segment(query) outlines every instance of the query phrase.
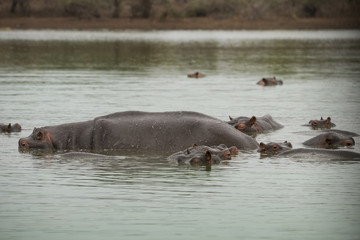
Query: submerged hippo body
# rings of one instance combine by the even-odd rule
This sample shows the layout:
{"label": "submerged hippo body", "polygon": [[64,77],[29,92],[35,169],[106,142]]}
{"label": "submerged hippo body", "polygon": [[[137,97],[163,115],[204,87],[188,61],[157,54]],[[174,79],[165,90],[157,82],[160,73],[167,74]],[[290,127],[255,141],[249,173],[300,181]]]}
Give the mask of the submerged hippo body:
{"label": "submerged hippo body", "polygon": [[9,123],[10,124],[4,124],[0,123],[0,132],[10,133],[13,132],[20,132],[21,130],[21,125],[17,123],[13,124]]}
{"label": "submerged hippo body", "polygon": [[231,119],[227,123],[231,125],[238,130],[244,133],[251,135],[268,131],[277,130],[283,128],[283,125],[277,122],[269,115],[265,115],[263,116],[258,118],[254,116],[250,118],[246,117],[239,117],[235,118],[229,117]]}
{"label": "submerged hippo body", "polygon": [[320,130],[319,133],[333,133],[340,134],[345,137],[356,137],[360,136],[360,135],[354,132],[347,131],[343,130],[335,129],[326,129],[324,130]]}
{"label": "submerged hippo body", "polygon": [[360,153],[352,151],[344,150],[338,150],[320,149],[304,148],[300,148],[298,149],[294,149],[287,151],[278,154],[279,157],[301,157],[310,158],[308,157],[324,158],[330,160],[360,160]]}
{"label": "submerged hippo body", "polygon": [[[307,158],[311,157],[316,159],[321,158],[329,160],[360,160],[360,153],[344,150],[317,149],[313,148],[306,148],[292,149],[291,143],[289,146],[286,146],[287,142],[283,143],[267,143],[269,144],[260,143],[260,147],[259,151],[262,156],[267,155],[271,156],[275,155],[279,157],[296,157]],[[266,151],[263,150],[266,149]]]}
{"label": "submerged hippo body", "polygon": [[20,150],[35,149],[46,149],[54,151],[60,150],[87,151],[97,152],[110,151],[132,151],[163,152],[178,151],[192,145],[193,143],[205,145],[215,145],[224,144],[237,147],[240,149],[257,149],[258,143],[250,137],[243,134],[222,121],[200,113],[192,112],[153,112],[153,113],[133,111],[127,112],[120,112],[96,118],[89,121],[65,124],[34,129],[33,133],[29,137],[20,139],[19,144]]}
{"label": "submerged hippo body", "polygon": [[258,82],[257,83],[258,85],[265,86],[269,86],[282,85],[283,83],[283,81],[281,80],[277,80],[276,77],[271,77],[273,78],[263,78]]}
{"label": "submerged hippo body", "polygon": [[303,143],[304,145],[317,148],[332,148],[347,147],[351,147],[355,145],[355,141],[352,137],[348,137],[338,133],[334,132],[325,132],[327,133],[323,133],[304,142]]}

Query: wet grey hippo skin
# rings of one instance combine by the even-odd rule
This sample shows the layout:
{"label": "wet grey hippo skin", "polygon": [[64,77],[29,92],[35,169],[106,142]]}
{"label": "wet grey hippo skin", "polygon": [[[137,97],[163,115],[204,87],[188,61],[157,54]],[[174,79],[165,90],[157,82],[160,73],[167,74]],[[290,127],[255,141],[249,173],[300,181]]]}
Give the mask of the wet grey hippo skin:
{"label": "wet grey hippo skin", "polygon": [[314,129],[329,129],[336,126],[335,124],[331,122],[331,118],[329,116],[328,118],[324,120],[322,116],[320,120],[310,120],[309,123],[304,125],[305,126],[309,126],[313,128]]}
{"label": "wet grey hippo skin", "polygon": [[276,130],[280,129],[284,127],[283,125],[277,122],[269,115],[265,115],[263,116],[258,118],[254,116],[250,118],[241,116],[242,117],[233,118],[229,116],[230,120],[230,121],[226,122],[229,124],[240,131],[247,134],[251,135],[268,131]]}
{"label": "wet grey hippo skin", "polygon": [[268,144],[260,143],[260,147],[259,152],[263,155],[275,155],[279,157],[295,157],[310,158],[308,157],[317,158],[325,158],[329,160],[360,160],[360,153],[344,150],[317,149],[313,148],[306,148],[292,149],[292,146],[285,146],[290,143],[284,142],[286,143],[270,143]]}
{"label": "wet grey hippo skin", "polygon": [[324,130],[320,130],[319,133],[335,133],[340,134],[345,137],[355,137],[360,136],[360,135],[354,132],[347,131],[343,130],[333,129],[326,129]]}
{"label": "wet grey hippo skin", "polygon": [[13,124],[9,123],[10,124],[4,124],[0,123],[0,132],[4,132],[8,133],[15,132],[20,132],[21,130],[21,125],[17,123]]}
{"label": "wet grey hippo skin", "polygon": [[334,132],[325,132],[327,133],[323,133],[304,142],[303,143],[304,145],[317,148],[332,148],[347,147],[351,147],[355,145],[355,140],[351,137],[347,137],[341,134]]}
{"label": "wet grey hippo skin", "polygon": [[200,113],[183,111],[175,112],[150,112],[129,111],[125,112],[120,112],[96,118],[92,120],[83,122],[78,122],[40,128],[36,128],[30,136],[19,140],[19,150],[38,149],[45,149],[53,151],[62,150],[101,152],[108,151],[133,151],[156,152],[172,152],[181,150],[195,143],[201,145],[214,145],[225,144],[229,146],[235,146],[240,149],[258,149],[258,143],[250,137],[238,131],[221,120]]}
{"label": "wet grey hippo skin", "polygon": [[258,85],[265,86],[269,86],[282,85],[283,83],[283,81],[281,80],[277,80],[276,77],[271,77],[273,78],[263,78],[258,82],[257,83]]}
{"label": "wet grey hippo skin", "polygon": [[355,151],[339,150],[320,149],[302,148],[298,148],[300,149],[295,149],[283,152],[277,155],[280,157],[319,157],[328,159],[343,160],[351,159],[352,160],[360,160],[360,153],[354,152]]}

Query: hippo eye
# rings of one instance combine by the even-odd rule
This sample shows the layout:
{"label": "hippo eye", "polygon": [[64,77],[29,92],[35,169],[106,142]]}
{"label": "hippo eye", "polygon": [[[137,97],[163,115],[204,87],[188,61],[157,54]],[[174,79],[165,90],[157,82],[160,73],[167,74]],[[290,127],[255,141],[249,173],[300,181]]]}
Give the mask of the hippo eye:
{"label": "hippo eye", "polygon": [[318,121],[316,120],[315,119],[312,123],[313,126],[316,125],[314,126],[318,125]]}
{"label": "hippo eye", "polygon": [[42,132],[38,132],[36,136],[36,140],[42,140],[43,138],[43,133]]}
{"label": "hippo eye", "polygon": [[273,145],[272,148],[273,151],[278,151],[279,150],[279,146],[277,145]]}

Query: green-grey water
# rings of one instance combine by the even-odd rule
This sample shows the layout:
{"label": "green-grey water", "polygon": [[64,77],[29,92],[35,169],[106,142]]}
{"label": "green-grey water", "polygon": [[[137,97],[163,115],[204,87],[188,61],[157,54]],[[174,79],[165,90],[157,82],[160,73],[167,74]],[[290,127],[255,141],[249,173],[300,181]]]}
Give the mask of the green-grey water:
{"label": "green-grey water", "polygon": [[[225,120],[230,116],[259,116],[270,114],[286,127],[280,130],[256,136],[257,142],[290,141],[295,148],[304,146],[300,143],[317,134],[302,125],[313,119],[330,116],[338,129],[360,133],[360,80],[360,31],[128,31],[122,32],[100,31],[0,31],[0,123],[20,123],[24,130],[20,133],[0,134],[0,239],[221,239],[358,239],[360,235],[360,164],[353,161],[333,161],[315,158],[260,158],[256,151],[242,153],[227,163],[215,166],[209,171],[204,167],[178,166],[167,161],[166,156],[142,155],[133,154],[109,157],[67,159],[54,155],[39,156],[17,152],[18,139],[29,135],[35,127],[87,120],[110,113],[129,110],[158,111],[188,110],[201,112]],[[262,87],[255,84],[260,78],[275,76],[284,81],[284,86]],[[186,78],[187,74],[196,71],[206,74],[206,78],[196,79]],[[356,144],[350,151],[360,152],[359,137],[354,137]]]}

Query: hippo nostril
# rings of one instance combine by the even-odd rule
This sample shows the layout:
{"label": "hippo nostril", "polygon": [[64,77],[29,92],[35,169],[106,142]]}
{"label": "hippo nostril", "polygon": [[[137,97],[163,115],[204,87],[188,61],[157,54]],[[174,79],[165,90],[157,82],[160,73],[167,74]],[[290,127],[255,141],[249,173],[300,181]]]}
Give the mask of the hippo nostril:
{"label": "hippo nostril", "polygon": [[19,146],[22,148],[29,148],[29,143],[25,140],[20,140],[19,142]]}

